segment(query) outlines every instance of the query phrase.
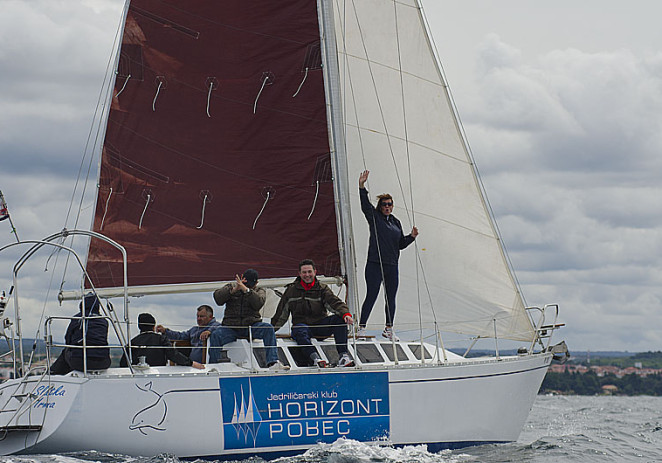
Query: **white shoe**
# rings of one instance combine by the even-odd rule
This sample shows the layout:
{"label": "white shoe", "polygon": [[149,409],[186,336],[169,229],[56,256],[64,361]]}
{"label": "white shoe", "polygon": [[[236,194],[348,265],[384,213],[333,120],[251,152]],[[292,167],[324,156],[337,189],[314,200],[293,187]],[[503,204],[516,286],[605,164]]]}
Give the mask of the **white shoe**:
{"label": "white shoe", "polygon": [[363,338],[367,337],[367,332],[365,328],[359,328],[359,329],[356,333],[356,337],[359,338]]}
{"label": "white shoe", "polygon": [[286,371],[290,369],[290,366],[285,365],[278,360],[272,364],[267,368],[272,371]]}
{"label": "white shoe", "polygon": [[392,327],[387,326],[382,333],[382,336],[388,339],[396,342],[400,341],[399,337],[394,333]]}
{"label": "white shoe", "polygon": [[326,368],[327,366],[327,362],[321,358],[319,356],[317,353],[311,354],[311,358],[316,366],[319,368]]}
{"label": "white shoe", "polygon": [[356,363],[351,359],[347,353],[344,353],[340,358],[338,362],[338,366],[341,367],[353,367]]}

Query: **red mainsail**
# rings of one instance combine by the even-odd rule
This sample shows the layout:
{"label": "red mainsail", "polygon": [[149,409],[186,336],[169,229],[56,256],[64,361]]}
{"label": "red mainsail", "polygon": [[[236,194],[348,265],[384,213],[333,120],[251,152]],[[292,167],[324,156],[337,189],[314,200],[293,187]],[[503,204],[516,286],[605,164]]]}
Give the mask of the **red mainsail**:
{"label": "red mainsail", "polygon": [[[256,268],[261,278],[293,276],[303,257],[317,261],[319,274],[340,275],[339,253],[316,2],[308,0],[275,1],[271,0],[133,0],[128,11],[102,157],[94,229],[124,245],[129,255],[129,285],[151,285],[230,280],[247,267]],[[115,287],[123,285],[121,253],[97,240],[91,240],[87,268],[96,287]]]}

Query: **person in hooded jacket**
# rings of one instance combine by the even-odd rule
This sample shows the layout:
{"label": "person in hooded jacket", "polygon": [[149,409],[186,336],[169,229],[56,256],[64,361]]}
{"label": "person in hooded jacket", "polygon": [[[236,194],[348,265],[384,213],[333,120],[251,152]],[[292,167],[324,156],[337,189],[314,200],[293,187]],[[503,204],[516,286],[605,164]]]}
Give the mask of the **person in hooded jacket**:
{"label": "person in hooded jacket", "polygon": [[[65,334],[65,342],[66,346],[54,363],[50,366],[50,374],[57,375],[64,375],[74,370],[84,371],[83,348],[85,338],[87,370],[100,370],[109,368],[111,363],[109,348],[104,346],[108,346],[108,321],[100,315],[100,301],[96,295],[88,293],[80,304],[79,311],[70,322]],[[83,306],[85,315],[83,316]]]}

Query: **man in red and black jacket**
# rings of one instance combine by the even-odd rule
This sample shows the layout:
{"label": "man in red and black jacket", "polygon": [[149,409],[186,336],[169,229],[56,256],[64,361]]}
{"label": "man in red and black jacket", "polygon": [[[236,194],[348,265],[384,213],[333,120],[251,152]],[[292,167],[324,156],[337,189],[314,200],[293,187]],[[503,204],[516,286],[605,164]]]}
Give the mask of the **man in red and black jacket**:
{"label": "man in red and black jacket", "polygon": [[353,366],[354,362],[349,355],[347,347],[347,325],[353,324],[353,319],[346,304],[334,294],[332,290],[325,284],[319,282],[316,277],[316,270],[314,262],[308,258],[299,262],[299,275],[293,283],[287,285],[271,323],[276,331],[282,327],[292,314],[292,337],[300,346],[309,346],[304,349],[306,357],[310,358],[318,367],[326,367],[326,363],[319,355],[311,342],[310,337],[324,337],[333,334],[340,359],[337,364],[344,367]]}

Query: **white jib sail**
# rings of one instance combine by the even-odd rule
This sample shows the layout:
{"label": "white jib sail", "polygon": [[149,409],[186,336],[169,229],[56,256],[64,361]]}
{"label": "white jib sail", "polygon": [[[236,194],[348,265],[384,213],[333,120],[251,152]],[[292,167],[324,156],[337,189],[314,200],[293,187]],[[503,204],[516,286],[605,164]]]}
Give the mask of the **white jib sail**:
{"label": "white jib sail", "polygon": [[[368,244],[368,226],[360,208],[358,193],[358,176],[365,168],[371,172],[367,186],[373,204],[377,194],[388,192],[395,198],[394,215],[401,220],[406,235],[415,224],[421,231],[417,241],[401,253],[396,329],[417,329],[420,315],[424,322],[436,321],[441,330],[483,336],[494,336],[496,322],[497,337],[518,340],[532,340],[533,330],[495,230],[438,65],[417,0],[334,0],[334,10],[350,180],[355,186],[351,191],[351,210],[360,286],[360,299],[365,293],[363,274]],[[369,322],[373,325],[384,322],[383,300],[379,298]]]}

